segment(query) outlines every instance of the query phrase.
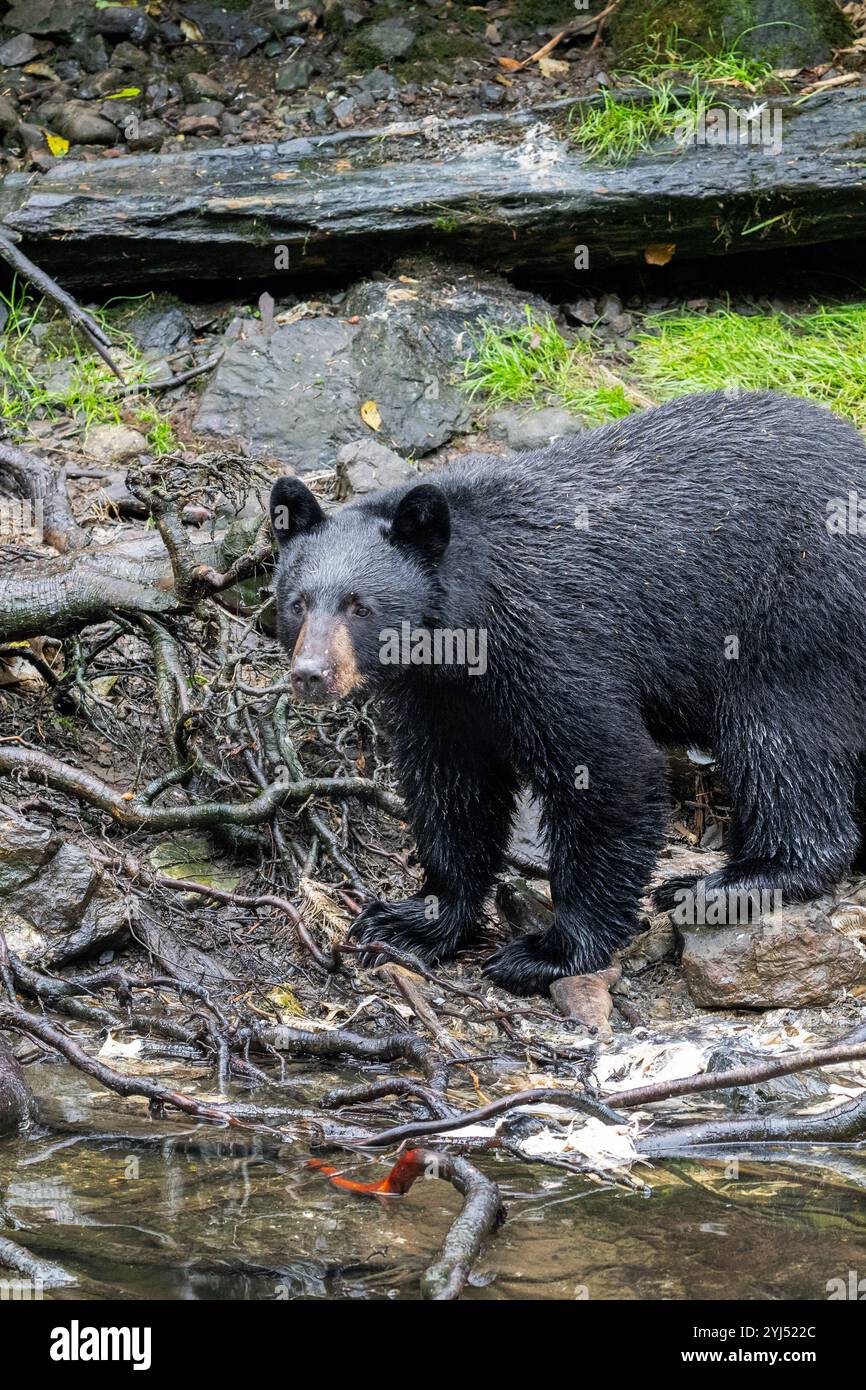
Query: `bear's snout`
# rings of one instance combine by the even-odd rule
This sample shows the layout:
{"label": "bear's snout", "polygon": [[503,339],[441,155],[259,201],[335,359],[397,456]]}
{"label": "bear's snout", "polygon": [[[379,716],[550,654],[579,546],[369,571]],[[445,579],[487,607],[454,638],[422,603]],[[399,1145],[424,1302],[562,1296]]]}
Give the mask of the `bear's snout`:
{"label": "bear's snout", "polygon": [[299,633],[291,663],[291,676],[294,699],[310,703],[325,703],[343,698],[363,682],[357,663],[353,642],[344,620],[308,622]]}

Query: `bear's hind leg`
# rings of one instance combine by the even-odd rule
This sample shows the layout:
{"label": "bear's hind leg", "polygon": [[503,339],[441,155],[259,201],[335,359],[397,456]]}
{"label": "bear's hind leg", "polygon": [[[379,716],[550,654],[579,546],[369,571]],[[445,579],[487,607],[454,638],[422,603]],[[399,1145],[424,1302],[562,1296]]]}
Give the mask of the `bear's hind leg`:
{"label": "bear's hind leg", "polygon": [[772,709],[772,718],[759,719],[753,703],[744,720],[733,725],[720,743],[719,767],[733,798],[734,816],[729,846],[729,861],[722,869],[699,880],[668,880],[653,896],[659,909],[692,908],[688,895],[695,892],[706,909],[706,922],[719,925],[749,920],[769,910],[818,895],[845,875],[855,858],[862,839],[857,813],[857,751],[846,746],[846,737],[830,740],[795,720],[810,704],[801,697],[789,723],[783,722],[792,700],[780,692],[762,707]]}

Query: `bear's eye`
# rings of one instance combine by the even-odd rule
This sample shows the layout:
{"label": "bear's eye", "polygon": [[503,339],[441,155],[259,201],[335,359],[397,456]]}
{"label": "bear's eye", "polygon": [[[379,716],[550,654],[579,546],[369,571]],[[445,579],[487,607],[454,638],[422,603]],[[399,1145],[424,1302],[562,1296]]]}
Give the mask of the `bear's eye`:
{"label": "bear's eye", "polygon": [[293,613],[298,616],[302,616],[304,614],[306,607],[305,601],[301,598],[297,598],[292,602],[290,606]]}
{"label": "bear's eye", "polygon": [[345,605],[346,609],[350,615],[355,617],[364,618],[370,615],[371,609],[362,603],[355,594],[351,594],[345,601]]}

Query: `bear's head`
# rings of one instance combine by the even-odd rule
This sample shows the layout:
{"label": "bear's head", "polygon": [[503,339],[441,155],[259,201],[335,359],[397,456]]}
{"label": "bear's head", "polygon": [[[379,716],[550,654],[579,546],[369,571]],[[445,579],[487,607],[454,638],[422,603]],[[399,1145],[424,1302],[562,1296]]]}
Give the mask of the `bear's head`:
{"label": "bear's head", "polygon": [[396,674],[394,667],[382,659],[383,641],[407,622],[414,628],[435,623],[441,589],[437,568],[450,540],[450,512],[444,492],[434,485],[421,484],[344,508],[327,518],[312,492],[297,478],[285,477],[275,482],[270,499],[271,526],[280,550],[275,587],[278,635],[290,655],[294,698],[319,703],[341,699],[362,685],[377,687]]}

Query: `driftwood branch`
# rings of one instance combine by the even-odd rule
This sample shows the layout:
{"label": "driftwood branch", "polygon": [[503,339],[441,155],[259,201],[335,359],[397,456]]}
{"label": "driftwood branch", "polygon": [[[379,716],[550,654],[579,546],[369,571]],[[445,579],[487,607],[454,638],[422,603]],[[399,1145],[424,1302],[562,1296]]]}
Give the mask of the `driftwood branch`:
{"label": "driftwood branch", "polygon": [[0,233],[0,257],[18,273],[28,280],[37,290],[57,304],[67,316],[74,327],[81,332],[121,383],[125,380],[110,352],[111,345],[110,340],[100,324],[78,304],[76,300],[53,279],[25,256],[8,236]]}

